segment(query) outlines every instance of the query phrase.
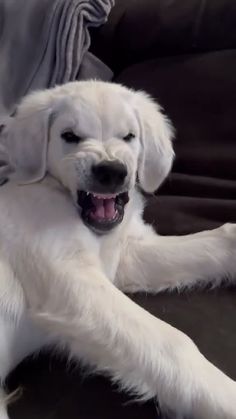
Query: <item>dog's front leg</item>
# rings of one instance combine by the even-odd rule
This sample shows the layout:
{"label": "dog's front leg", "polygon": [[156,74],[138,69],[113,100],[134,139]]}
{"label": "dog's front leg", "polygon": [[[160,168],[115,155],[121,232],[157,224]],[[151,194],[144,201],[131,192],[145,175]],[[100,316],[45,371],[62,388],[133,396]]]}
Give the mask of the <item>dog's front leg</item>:
{"label": "dog's front leg", "polygon": [[3,390],[0,390],[0,419],[9,419],[9,417],[7,413],[7,406],[6,408],[7,402],[7,397],[5,393],[4,394]]}
{"label": "dog's front leg", "polygon": [[221,227],[214,230],[202,232],[185,236],[157,236],[149,225],[143,225],[141,221],[136,220],[131,226],[123,246],[120,263],[117,274],[116,283],[121,290],[130,292],[145,291],[155,293],[168,288],[185,287],[210,283],[217,286],[225,278],[229,280],[236,278],[236,225],[232,224],[226,224]]}
{"label": "dog's front leg", "polygon": [[100,371],[104,372],[119,382],[126,389],[146,399],[157,396],[161,407],[165,412],[169,409],[182,417],[189,416],[199,419],[236,419],[236,383],[229,378],[212,365],[204,358],[190,339],[181,332],[151,315],[133,302],[113,285],[105,276],[97,264],[84,260],[83,264],[67,259],[53,265],[41,279],[39,273],[37,280],[41,288],[35,286],[31,287],[28,280],[25,291],[28,305],[33,317],[63,345],[67,345],[73,355]]}

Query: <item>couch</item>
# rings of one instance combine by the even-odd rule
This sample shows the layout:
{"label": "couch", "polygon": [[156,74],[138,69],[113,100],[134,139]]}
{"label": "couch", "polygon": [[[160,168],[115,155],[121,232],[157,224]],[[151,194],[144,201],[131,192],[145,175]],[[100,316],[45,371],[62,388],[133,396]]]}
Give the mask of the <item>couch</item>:
{"label": "couch", "polygon": [[[147,205],[144,216],[146,221],[153,224],[161,235],[180,235],[217,227],[225,222],[236,222],[236,5],[235,0],[116,0],[116,4],[106,24],[101,28],[92,31],[91,50],[114,70],[114,81],[138,89],[145,89],[162,105],[176,127],[175,149],[176,157],[172,172],[158,192],[147,199]],[[68,363],[62,354],[45,353],[24,361],[9,377],[8,384],[10,391],[21,386],[22,394],[9,408],[11,419],[151,419],[162,418],[155,401],[139,404],[110,384],[109,380],[101,376],[88,375],[72,362]],[[148,311],[186,332],[197,344],[202,352],[217,366],[236,380],[236,287],[224,285],[219,289],[197,289],[192,291],[165,293],[153,296],[141,294],[130,297]]]}

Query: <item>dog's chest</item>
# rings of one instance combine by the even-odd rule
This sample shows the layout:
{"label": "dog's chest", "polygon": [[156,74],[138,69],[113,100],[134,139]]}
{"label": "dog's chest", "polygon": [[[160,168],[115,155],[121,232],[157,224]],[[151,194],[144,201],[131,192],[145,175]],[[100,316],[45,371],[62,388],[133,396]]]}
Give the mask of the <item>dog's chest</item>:
{"label": "dog's chest", "polygon": [[115,281],[116,274],[118,267],[120,259],[120,244],[118,240],[114,240],[104,239],[101,245],[100,252],[100,257],[104,271],[108,278],[113,282]]}

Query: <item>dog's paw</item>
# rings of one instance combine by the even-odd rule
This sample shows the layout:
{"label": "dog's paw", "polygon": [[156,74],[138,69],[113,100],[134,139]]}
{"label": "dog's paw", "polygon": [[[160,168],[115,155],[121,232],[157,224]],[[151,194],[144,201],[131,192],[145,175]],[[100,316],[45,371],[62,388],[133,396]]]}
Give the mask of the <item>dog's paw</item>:
{"label": "dog's paw", "polygon": [[227,223],[223,225],[220,228],[220,229],[223,233],[229,237],[231,237],[235,239],[236,241],[236,223]]}
{"label": "dog's paw", "polygon": [[220,234],[220,236],[223,240],[222,245],[223,247],[225,244],[225,249],[229,251],[233,256],[233,258],[235,266],[236,266],[235,256],[236,254],[236,224],[232,223],[227,223],[223,225],[218,229],[217,229]]}

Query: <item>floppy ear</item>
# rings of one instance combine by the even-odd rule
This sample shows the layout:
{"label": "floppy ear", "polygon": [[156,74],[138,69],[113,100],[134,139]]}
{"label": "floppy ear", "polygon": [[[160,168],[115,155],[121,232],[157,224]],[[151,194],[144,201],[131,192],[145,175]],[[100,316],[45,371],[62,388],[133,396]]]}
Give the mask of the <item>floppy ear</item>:
{"label": "floppy ear", "polygon": [[161,112],[161,108],[146,94],[143,92],[136,92],[136,109],[140,126],[141,135],[140,136],[142,147],[138,167],[138,175],[140,184],[144,191],[151,193],[156,191],[168,174],[171,168],[174,155],[172,144],[172,139],[174,135],[174,130],[168,118]]}
{"label": "floppy ear", "polygon": [[48,130],[49,124],[49,117],[50,113],[48,109],[41,109],[38,111],[18,112],[16,116],[9,118],[7,123],[1,135],[1,141],[2,147],[8,155],[8,163],[11,168],[13,173],[10,177],[22,184],[33,183],[43,179],[46,173],[47,167]]}

